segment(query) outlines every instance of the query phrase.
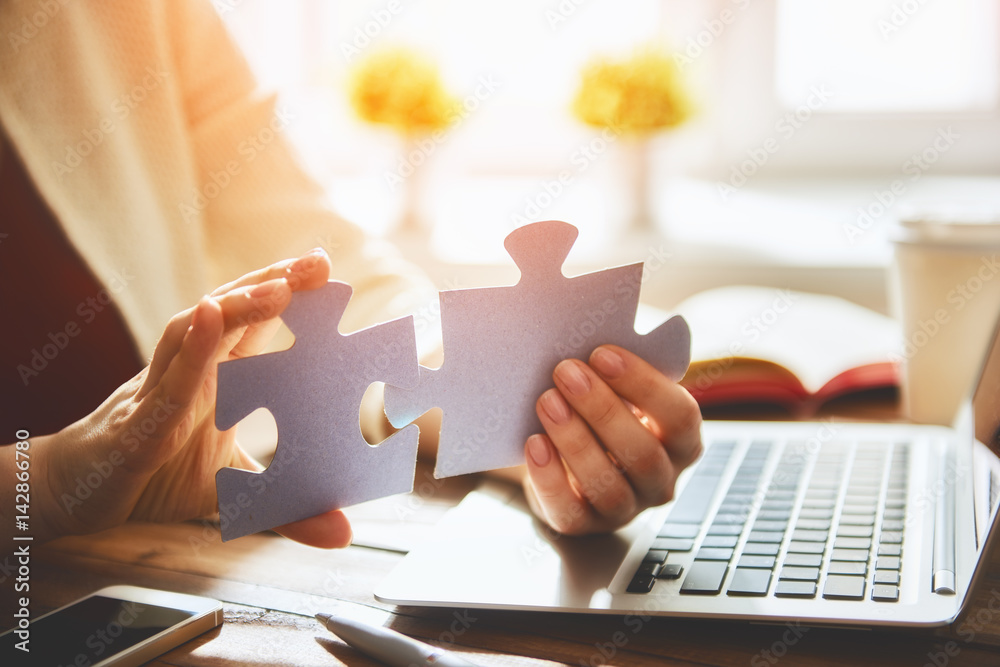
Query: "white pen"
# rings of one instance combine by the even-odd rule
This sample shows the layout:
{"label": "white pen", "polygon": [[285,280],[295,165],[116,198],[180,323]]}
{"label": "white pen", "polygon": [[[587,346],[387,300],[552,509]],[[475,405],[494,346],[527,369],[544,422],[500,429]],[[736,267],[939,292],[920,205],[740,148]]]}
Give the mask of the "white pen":
{"label": "white pen", "polygon": [[330,631],[334,633],[355,649],[392,667],[477,667],[472,663],[455,654],[416,640],[390,629],[366,624],[324,613],[318,613],[314,616]]}

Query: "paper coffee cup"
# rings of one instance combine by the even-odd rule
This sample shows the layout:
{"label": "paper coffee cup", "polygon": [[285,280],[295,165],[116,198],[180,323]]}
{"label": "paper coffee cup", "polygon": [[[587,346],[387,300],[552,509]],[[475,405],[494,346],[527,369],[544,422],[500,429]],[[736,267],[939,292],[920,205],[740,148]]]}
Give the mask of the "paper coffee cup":
{"label": "paper coffee cup", "polygon": [[963,399],[967,396],[978,374],[984,353],[1000,311],[1000,215],[973,215],[967,212],[963,214],[947,213],[912,215],[903,218],[894,233],[895,259],[892,275],[892,298],[895,315],[901,320],[903,336],[900,353],[903,374],[901,392],[904,413],[914,422],[951,425]]}

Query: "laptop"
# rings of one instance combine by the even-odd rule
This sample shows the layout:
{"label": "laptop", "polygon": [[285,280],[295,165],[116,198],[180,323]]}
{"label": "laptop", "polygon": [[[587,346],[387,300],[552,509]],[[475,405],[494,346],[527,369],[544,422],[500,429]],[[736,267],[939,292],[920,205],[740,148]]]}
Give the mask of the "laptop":
{"label": "laptop", "polygon": [[994,333],[975,388],[951,428],[900,423],[706,421],[703,425],[704,455],[680,476],[673,502],[647,510],[617,533],[579,538],[557,535],[533,517],[519,490],[491,481],[479,487],[442,518],[431,537],[408,553],[374,592],[379,601],[403,605],[738,619],[778,623],[793,619],[814,625],[859,626],[938,626],[955,622],[969,598],[995,530],[1000,489],[1000,440],[1000,334]]}

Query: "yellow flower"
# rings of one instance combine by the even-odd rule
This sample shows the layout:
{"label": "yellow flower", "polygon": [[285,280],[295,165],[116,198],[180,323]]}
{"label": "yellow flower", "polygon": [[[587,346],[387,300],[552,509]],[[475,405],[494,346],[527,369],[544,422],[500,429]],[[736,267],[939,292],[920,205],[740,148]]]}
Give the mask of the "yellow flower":
{"label": "yellow flower", "polygon": [[685,121],[692,114],[692,104],[675,61],[668,54],[653,50],[642,50],[626,61],[617,62],[604,58],[595,60],[583,69],[581,86],[573,103],[573,111],[578,118],[589,125],[612,128],[628,133],[646,133],[663,128],[673,127]]}
{"label": "yellow flower", "polygon": [[416,134],[447,127],[455,117],[457,102],[446,92],[438,69],[433,62],[415,50],[399,47],[374,53],[358,64],[350,79],[350,101],[359,117],[369,122],[389,125],[406,134]]}

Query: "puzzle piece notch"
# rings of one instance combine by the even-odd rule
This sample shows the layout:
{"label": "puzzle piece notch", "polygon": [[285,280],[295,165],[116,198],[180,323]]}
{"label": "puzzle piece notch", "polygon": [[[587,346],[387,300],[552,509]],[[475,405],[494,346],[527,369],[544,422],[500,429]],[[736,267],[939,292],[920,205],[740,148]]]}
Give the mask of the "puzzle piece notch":
{"label": "puzzle piece notch", "polygon": [[522,279],[514,286],[449,291],[440,293],[445,362],[436,370],[421,367],[419,384],[411,389],[386,386],[385,409],[392,425],[401,426],[432,407],[442,407],[443,415],[435,477],[444,477],[523,464],[523,444],[529,435],[543,430],[535,412],[535,400],[552,384],[551,373],[557,363],[567,357],[585,358],[599,344],[613,343],[637,353],[675,382],[682,377],[690,361],[690,331],[682,317],[674,316],[646,335],[637,334],[634,327],[642,275],[642,264],[634,264],[571,278],[564,277],[560,268],[577,233],[574,226],[552,220],[523,227],[510,234],[504,243],[522,271]]}
{"label": "puzzle piece notch", "polygon": [[258,407],[266,407],[273,415],[278,429],[278,445],[272,462],[262,473],[223,467],[216,475],[223,541],[271,528],[364,501],[412,490],[416,462],[418,430],[415,425],[408,426],[376,446],[369,445],[362,436],[359,419],[362,396],[373,381],[391,382],[399,386],[414,386],[419,377],[413,317],[399,319],[344,336],[336,330],[352,292],[349,285],[333,281],[316,290],[295,293],[282,318],[297,337],[290,349],[219,364],[216,418],[217,428],[228,429]]}

